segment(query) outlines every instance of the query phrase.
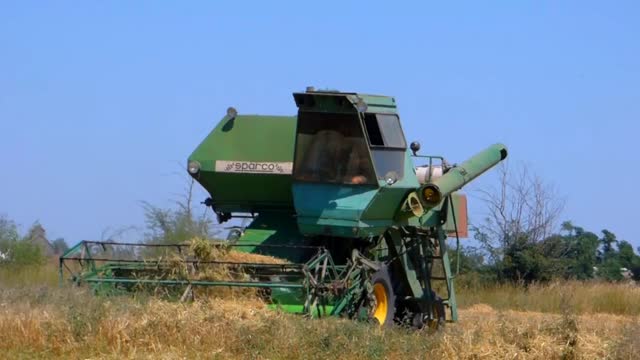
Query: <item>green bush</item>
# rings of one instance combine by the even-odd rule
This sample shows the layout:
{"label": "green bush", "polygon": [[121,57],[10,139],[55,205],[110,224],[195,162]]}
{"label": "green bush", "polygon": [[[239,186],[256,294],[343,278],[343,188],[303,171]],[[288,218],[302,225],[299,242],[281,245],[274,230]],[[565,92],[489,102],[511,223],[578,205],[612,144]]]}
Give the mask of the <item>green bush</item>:
{"label": "green bush", "polygon": [[45,261],[45,257],[42,253],[40,248],[36,245],[23,240],[19,241],[16,241],[10,249],[10,261],[11,265],[20,267],[21,266],[37,266],[42,265]]}

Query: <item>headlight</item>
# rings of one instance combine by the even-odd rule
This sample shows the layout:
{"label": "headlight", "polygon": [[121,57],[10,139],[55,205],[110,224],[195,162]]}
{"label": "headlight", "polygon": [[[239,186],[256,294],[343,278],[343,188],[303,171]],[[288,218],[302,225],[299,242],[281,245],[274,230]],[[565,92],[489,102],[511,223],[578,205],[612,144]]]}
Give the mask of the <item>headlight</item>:
{"label": "headlight", "polygon": [[422,192],[422,195],[425,202],[426,203],[432,206],[434,206],[438,204],[442,200],[442,196],[440,190],[434,185],[427,185],[423,188]]}
{"label": "headlight", "polygon": [[200,163],[196,161],[190,161],[188,164],[188,171],[191,175],[195,175],[200,171],[200,167],[201,167]]}

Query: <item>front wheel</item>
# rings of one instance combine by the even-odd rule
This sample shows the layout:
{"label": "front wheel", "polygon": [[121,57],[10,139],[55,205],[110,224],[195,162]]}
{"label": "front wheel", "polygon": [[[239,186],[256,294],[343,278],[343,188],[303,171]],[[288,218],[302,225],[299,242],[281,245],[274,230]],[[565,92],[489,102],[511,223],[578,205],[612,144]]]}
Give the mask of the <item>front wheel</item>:
{"label": "front wheel", "polygon": [[371,298],[370,317],[371,318],[378,322],[381,327],[389,327],[393,325],[396,308],[396,297],[394,293],[390,274],[387,267],[384,266],[375,272],[371,278],[372,290]]}

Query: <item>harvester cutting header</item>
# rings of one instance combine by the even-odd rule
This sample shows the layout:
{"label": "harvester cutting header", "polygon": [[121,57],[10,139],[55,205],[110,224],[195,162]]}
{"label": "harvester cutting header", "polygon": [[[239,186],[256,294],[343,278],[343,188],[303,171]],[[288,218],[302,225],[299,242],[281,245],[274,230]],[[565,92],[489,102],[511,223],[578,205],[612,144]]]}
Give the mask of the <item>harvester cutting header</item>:
{"label": "harvester cutting header", "polygon": [[420,327],[425,324],[436,326],[445,320],[445,308],[450,307],[452,321],[457,319],[454,283],[446,241],[447,237],[467,237],[466,197],[456,191],[507,157],[506,147],[500,144],[492,145],[459,165],[450,165],[443,157],[419,155],[420,143],[406,141],[393,97],[331,91],[317,91],[309,87],[306,92],[292,94],[298,109],[297,117],[242,115],[230,107],[226,115],[189,157],[187,171],[211,195],[204,203],[213,209],[220,223],[250,214],[251,222],[229,245],[242,251],[281,258],[288,264],[227,263],[249,275],[233,281],[186,282],[194,286],[246,286],[264,288],[269,301],[283,309],[316,316],[335,315],[372,319],[385,326],[400,321]]}

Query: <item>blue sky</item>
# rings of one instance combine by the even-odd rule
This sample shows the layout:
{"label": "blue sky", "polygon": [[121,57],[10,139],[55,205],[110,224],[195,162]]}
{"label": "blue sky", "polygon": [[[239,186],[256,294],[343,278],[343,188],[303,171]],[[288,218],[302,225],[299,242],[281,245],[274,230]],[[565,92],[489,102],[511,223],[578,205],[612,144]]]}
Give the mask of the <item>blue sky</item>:
{"label": "blue sky", "polygon": [[[296,109],[290,94],[308,86],[395,95],[407,138],[420,140],[425,153],[443,154],[452,161],[460,161],[498,140],[509,146],[511,162],[525,162],[567,200],[563,217],[594,232],[607,228],[639,247],[640,229],[633,219],[640,202],[637,184],[640,174],[636,152],[640,107],[640,3],[633,1],[529,1],[407,2],[400,5],[389,2],[271,2],[104,1],[65,2],[0,2],[0,210],[26,228],[37,219],[48,229],[49,237],[65,237],[69,243],[98,238],[105,229],[144,223],[141,199],[165,206],[184,186],[181,167],[189,154],[232,104],[242,113],[293,114]],[[490,184],[493,176],[486,176],[478,186]]]}

